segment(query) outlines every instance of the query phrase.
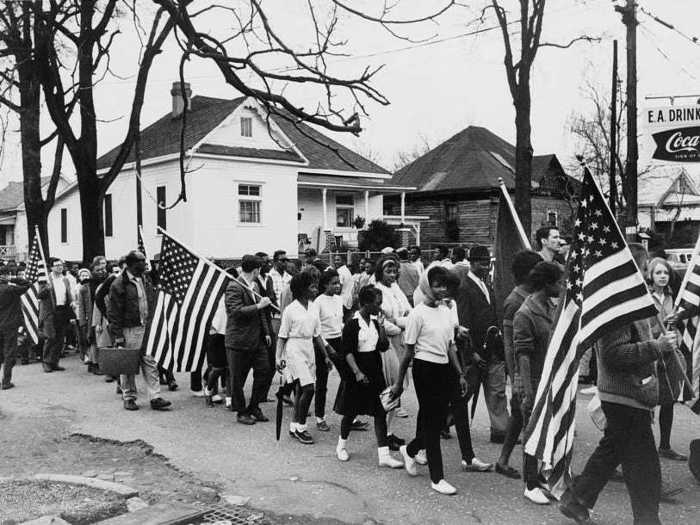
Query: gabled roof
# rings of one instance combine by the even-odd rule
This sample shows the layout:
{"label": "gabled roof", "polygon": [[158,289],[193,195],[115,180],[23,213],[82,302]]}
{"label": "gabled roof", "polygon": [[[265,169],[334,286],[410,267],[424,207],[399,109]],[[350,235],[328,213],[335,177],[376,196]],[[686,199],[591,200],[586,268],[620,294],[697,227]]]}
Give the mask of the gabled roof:
{"label": "gabled roof", "polygon": [[[7,186],[0,191],[0,211],[10,211],[14,210],[24,202],[24,183],[22,182],[10,181]],[[41,186],[42,188],[50,182],[50,177],[41,177]]]}
{"label": "gabled roof", "polygon": [[642,207],[654,207],[687,205],[696,206],[700,203],[700,187],[698,177],[693,177],[683,166],[659,166],[653,168],[638,180],[638,205]]}
{"label": "gabled roof", "polygon": [[[395,173],[392,179],[392,183],[418,187],[418,192],[481,191],[499,188],[500,177],[509,189],[513,189],[515,185],[515,147],[485,128],[476,126],[469,126]],[[533,166],[532,179],[535,187],[553,190],[561,186],[561,176],[566,176],[556,156],[550,154],[533,157]]]}
{"label": "gabled roof", "polygon": [[[272,116],[273,120],[308,161],[307,170],[323,170],[385,174],[389,174],[386,170],[305,124],[289,120],[280,116]],[[229,100],[199,96],[191,98],[191,108],[187,114],[187,123],[185,137],[185,149],[189,150],[198,144],[212,131],[217,127],[244,101],[245,97]],[[142,153],[141,161],[180,152],[180,137],[181,121],[168,113],[149,126],[142,130],[140,140]],[[201,144],[198,148],[198,152],[228,156],[258,158],[299,162],[304,161],[293,151],[266,150],[251,148],[233,148],[210,144]],[[110,167],[116,158],[120,147],[116,147],[98,159],[96,168],[101,169]],[[126,162],[135,161],[133,151]]]}
{"label": "gabled roof", "polygon": [[[187,113],[187,124],[185,128],[185,138],[184,142],[185,150],[192,148],[227,117],[244,101],[245,97],[229,100],[200,96],[196,96],[191,98],[191,108]],[[172,117],[170,112],[165,115],[141,131],[140,139],[141,155],[141,161],[180,152],[181,119]],[[117,146],[97,159],[97,170],[109,168],[117,157],[120,147]],[[135,162],[133,148],[126,162]]]}

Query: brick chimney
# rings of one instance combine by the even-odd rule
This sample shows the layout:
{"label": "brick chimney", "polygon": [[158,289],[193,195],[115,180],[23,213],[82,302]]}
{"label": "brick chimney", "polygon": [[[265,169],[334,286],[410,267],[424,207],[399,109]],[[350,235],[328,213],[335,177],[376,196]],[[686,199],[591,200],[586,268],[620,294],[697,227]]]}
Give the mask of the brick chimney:
{"label": "brick chimney", "polygon": [[[185,103],[182,96],[181,83],[177,81],[172,84],[171,92],[172,100],[172,110],[171,115],[174,119],[178,117],[183,113]],[[188,111],[191,109],[191,99],[192,91],[189,83],[185,82],[184,85],[184,89]]]}

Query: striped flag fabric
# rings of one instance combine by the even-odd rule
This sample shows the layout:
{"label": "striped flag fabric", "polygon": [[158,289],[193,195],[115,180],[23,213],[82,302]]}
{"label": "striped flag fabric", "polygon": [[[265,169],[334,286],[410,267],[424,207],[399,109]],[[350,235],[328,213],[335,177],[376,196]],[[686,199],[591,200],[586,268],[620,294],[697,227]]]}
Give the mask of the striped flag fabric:
{"label": "striped flag fabric", "polygon": [[657,315],[657,311],[646,285],[618,226],[590,172],[585,168],[578,211],[574,227],[574,236],[567,264],[567,278],[566,287],[549,344],[542,373],[527,430],[526,452],[542,461],[542,472],[553,494],[559,498],[564,491],[570,474],[575,424],[575,412],[579,362],[582,354],[606,331],[631,322]]}
{"label": "striped flag fabric", "polygon": [[[696,414],[700,414],[700,336],[698,332],[698,327],[700,316],[694,315],[683,322],[679,348],[685,359],[688,372],[692,385],[692,392],[685,390],[683,394],[683,399],[688,401],[690,407]],[[679,292],[678,305],[679,309],[697,312],[700,308],[700,238],[694,251],[681,288]]]}
{"label": "striped flag fabric", "polygon": [[39,235],[35,234],[27,263],[25,274],[25,279],[32,284],[28,291],[21,296],[21,307],[23,315],[25,328],[28,334],[32,339],[35,345],[39,343],[39,303],[38,294],[41,283],[47,282],[47,272],[45,262],[42,255],[43,251],[41,248]]}
{"label": "striped flag fabric", "polygon": [[217,307],[231,278],[220,268],[193,253],[162,231],[163,235],[159,271],[160,286],[157,292],[157,300],[151,320],[147,326],[145,336],[146,350],[163,368],[189,372],[197,370],[202,365],[204,357],[203,342]]}

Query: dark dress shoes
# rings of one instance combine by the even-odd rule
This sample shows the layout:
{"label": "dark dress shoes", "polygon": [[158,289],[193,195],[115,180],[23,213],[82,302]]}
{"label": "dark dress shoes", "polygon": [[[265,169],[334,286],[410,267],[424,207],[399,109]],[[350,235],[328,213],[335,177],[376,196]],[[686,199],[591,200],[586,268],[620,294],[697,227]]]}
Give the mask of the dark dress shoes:
{"label": "dark dress shoes", "polygon": [[254,418],[256,422],[267,422],[270,420],[263,413],[260,408],[256,408],[250,412],[250,415]]}
{"label": "dark dress shoes", "polygon": [[498,461],[495,465],[495,472],[505,476],[512,479],[520,479],[520,474],[518,470],[508,465],[501,465]]}
{"label": "dark dress shoes", "polygon": [[50,373],[54,371],[54,369],[50,364],[43,362],[42,365],[43,371],[46,373]]}
{"label": "dark dress shoes", "polygon": [[253,425],[256,423],[256,419],[252,416],[248,414],[243,414],[239,413],[237,416],[237,422],[242,424],[249,425]]}
{"label": "dark dress shoes", "polygon": [[566,490],[562,496],[559,506],[559,509],[563,515],[579,524],[590,523],[590,516],[587,508],[576,500],[570,490]]}
{"label": "dark dress shoes", "polygon": [[58,365],[53,365],[52,368],[53,371],[65,371],[65,368]]}
{"label": "dark dress shoes", "polygon": [[134,411],[139,409],[138,405],[136,404],[135,400],[131,399],[126,399],[128,400],[124,400],[124,408],[127,410]]}
{"label": "dark dress shoes", "polygon": [[166,400],[162,398],[156,398],[150,401],[150,403],[151,409],[156,410],[166,410],[171,406],[171,402]]}
{"label": "dark dress shoes", "polygon": [[2,385],[2,390],[7,390],[15,387],[15,385],[11,382],[3,384]]}

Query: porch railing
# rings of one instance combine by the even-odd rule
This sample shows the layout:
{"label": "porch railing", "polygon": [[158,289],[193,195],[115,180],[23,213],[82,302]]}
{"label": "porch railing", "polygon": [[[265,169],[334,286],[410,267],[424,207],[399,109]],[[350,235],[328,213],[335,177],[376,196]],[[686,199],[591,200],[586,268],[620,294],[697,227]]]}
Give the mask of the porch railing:
{"label": "porch railing", "polygon": [[0,258],[7,259],[15,259],[17,255],[17,250],[15,245],[0,245]]}

